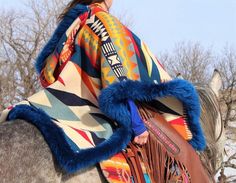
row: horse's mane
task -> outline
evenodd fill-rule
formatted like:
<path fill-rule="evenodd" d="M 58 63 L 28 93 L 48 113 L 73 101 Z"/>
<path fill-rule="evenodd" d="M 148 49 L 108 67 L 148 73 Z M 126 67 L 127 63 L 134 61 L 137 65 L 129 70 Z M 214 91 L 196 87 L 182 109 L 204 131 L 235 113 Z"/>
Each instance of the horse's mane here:
<path fill-rule="evenodd" d="M 202 157 L 205 165 L 206 163 L 207 167 L 207 168 L 210 173 L 215 174 L 216 160 L 218 155 L 217 142 L 221 136 L 223 131 L 223 124 L 222 119 L 221 120 L 219 124 L 217 124 L 218 117 L 220 117 L 221 118 L 221 115 L 219 103 L 218 99 L 216 95 L 211 88 L 207 85 L 195 84 L 196 88 L 199 94 L 201 105 L 201 123 L 207 142 L 207 149 L 202 153 L 201 154 L 201 159 Z M 221 130 L 220 132 L 216 132 L 216 125 L 221 125 Z M 216 138 L 216 134 L 220 134 L 217 136 Z M 211 157 L 211 159 L 208 158 Z"/>

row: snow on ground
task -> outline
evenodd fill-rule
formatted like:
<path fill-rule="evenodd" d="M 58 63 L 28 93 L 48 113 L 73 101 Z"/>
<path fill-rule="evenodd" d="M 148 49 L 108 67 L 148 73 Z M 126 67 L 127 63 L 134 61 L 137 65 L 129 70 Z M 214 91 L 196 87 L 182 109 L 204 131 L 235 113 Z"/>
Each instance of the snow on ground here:
<path fill-rule="evenodd" d="M 229 123 L 229 128 L 227 132 L 226 133 L 227 139 L 225 148 L 226 154 L 224 158 L 224 161 L 226 161 L 229 157 L 235 153 L 236 153 L 236 121 Z M 234 181 L 236 178 L 236 169 L 228 168 L 226 168 L 224 173 L 227 177 L 234 176 Z M 236 160 L 232 160 L 234 161 L 230 161 L 236 165 Z M 218 177 L 219 173 L 218 173 L 216 177 Z"/>

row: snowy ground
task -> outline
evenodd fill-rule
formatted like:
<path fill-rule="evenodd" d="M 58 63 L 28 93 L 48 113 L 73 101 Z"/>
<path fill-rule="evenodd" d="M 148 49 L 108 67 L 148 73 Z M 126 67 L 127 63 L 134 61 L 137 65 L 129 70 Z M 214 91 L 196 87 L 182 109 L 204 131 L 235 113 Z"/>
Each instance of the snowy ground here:
<path fill-rule="evenodd" d="M 228 160 L 229 157 L 235 153 L 236 153 L 236 121 L 234 122 L 229 123 L 229 127 L 230 127 L 228 131 L 227 130 L 226 134 L 228 141 L 227 139 L 225 149 L 226 153 L 224 161 Z M 233 180 L 232 179 L 236 180 L 236 169 L 228 168 L 226 168 L 224 174 L 228 177 L 234 176 L 229 180 Z M 236 160 L 230 162 L 234 163 L 236 166 Z M 219 173 L 218 173 L 216 177 L 218 177 Z"/>

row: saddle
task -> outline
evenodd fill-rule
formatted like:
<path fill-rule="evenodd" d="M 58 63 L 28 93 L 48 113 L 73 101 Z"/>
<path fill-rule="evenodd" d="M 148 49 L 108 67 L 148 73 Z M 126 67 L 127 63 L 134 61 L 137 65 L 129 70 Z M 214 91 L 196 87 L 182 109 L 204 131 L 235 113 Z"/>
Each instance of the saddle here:
<path fill-rule="evenodd" d="M 153 109 L 147 106 L 139 107 L 140 115 L 145 123 L 149 131 L 149 137 L 147 143 L 143 147 L 130 143 L 127 147 L 122 153 L 126 160 L 129 166 L 129 168 L 131 179 L 126 179 L 122 182 L 127 182 L 144 183 L 148 182 L 155 183 L 191 183 L 207 183 L 214 182 L 214 179 L 207 172 L 204 168 L 197 154 L 190 144 L 165 120 L 163 116 Z M 111 179 L 107 181 L 112 183 Z"/>

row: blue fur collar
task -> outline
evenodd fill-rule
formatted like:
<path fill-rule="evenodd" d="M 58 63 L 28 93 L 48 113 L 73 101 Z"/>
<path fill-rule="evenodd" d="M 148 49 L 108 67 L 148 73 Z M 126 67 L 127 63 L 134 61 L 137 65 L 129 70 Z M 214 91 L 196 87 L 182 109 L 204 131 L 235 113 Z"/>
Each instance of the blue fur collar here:
<path fill-rule="evenodd" d="M 67 13 L 65 17 L 60 23 L 54 32 L 52 36 L 48 42 L 42 50 L 36 60 L 35 64 L 35 68 L 38 74 L 39 73 L 40 73 L 43 67 L 45 61 L 48 56 L 53 52 L 57 45 L 60 39 L 75 19 L 83 13 L 87 11 L 88 11 L 88 7 L 84 5 L 78 4 Z"/>
<path fill-rule="evenodd" d="M 109 117 L 114 120 L 118 121 L 118 123 L 123 125 L 127 124 L 127 119 L 129 119 L 129 115 L 127 114 L 127 110 L 126 103 L 128 99 L 139 101 L 150 101 L 158 97 L 174 96 L 183 103 L 183 105 L 186 109 L 189 127 L 193 135 L 192 140 L 188 142 L 197 150 L 204 150 L 206 143 L 201 126 L 199 121 L 200 115 L 200 105 L 197 93 L 193 85 L 185 80 L 176 79 L 169 82 L 157 84 L 145 82 L 133 81 L 130 80 L 117 83 L 111 85 L 105 89 L 103 89 L 101 94 L 99 98 L 100 109 Z"/>
<path fill-rule="evenodd" d="M 18 105 L 11 110 L 8 116 L 8 120 L 23 119 L 35 125 L 42 133 L 58 163 L 66 171 L 72 173 L 106 159 L 125 148 L 131 139 L 132 132 L 130 124 L 131 124 L 131 119 L 129 109 L 128 111 L 127 99 L 142 101 L 150 101 L 157 97 L 174 96 L 182 102 L 187 111 L 188 122 L 190 129 L 193 134 L 193 138 L 189 143 L 197 150 L 203 150 L 205 147 L 205 139 L 199 122 L 200 110 L 199 102 L 197 93 L 193 86 L 188 82 L 184 80 L 175 80 L 157 85 L 152 83 L 135 81 L 128 80 L 113 84 L 102 90 L 99 100 L 100 109 L 109 117 L 115 120 L 118 126 L 111 137 L 94 148 L 92 148 L 81 150 L 77 153 L 71 150 L 71 149 L 64 137 L 64 133 L 56 124 L 52 122 L 50 117 L 43 111 L 33 106 L 23 105 Z"/>

